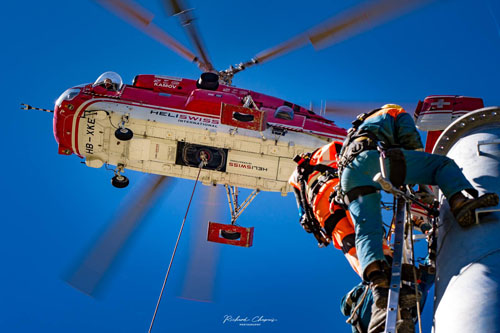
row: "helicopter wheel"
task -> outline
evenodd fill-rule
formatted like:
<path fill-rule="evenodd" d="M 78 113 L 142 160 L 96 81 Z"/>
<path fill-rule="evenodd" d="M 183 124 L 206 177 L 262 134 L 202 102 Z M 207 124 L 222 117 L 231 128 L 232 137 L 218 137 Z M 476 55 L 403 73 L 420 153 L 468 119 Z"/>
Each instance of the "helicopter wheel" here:
<path fill-rule="evenodd" d="M 229 231 L 221 230 L 221 236 L 226 239 L 231 240 L 236 240 L 240 238 L 241 237 L 241 233 L 239 232 L 233 232 Z"/>
<path fill-rule="evenodd" d="M 124 127 L 122 128 L 118 128 L 115 132 L 115 136 L 118 140 L 125 141 L 131 140 L 133 136 L 133 132 L 129 129 Z"/>
<path fill-rule="evenodd" d="M 116 175 L 112 178 L 111 182 L 114 187 L 119 188 L 124 188 L 128 186 L 129 184 L 129 180 L 126 176 L 120 175 Z"/>

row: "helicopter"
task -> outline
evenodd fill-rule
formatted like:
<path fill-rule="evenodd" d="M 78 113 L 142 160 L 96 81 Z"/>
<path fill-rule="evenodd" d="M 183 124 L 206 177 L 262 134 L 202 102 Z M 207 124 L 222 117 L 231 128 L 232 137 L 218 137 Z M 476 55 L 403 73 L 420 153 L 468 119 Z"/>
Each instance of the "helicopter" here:
<path fill-rule="evenodd" d="M 308 43 L 322 47 L 409 8 L 421 2 L 387 0 L 363 4 L 257 55 L 250 60 L 220 71 L 214 69 L 194 23 L 192 12 L 179 0 L 164 1 L 171 13 L 179 17 L 197 51 L 196 55 L 153 24 L 151 15 L 131 1 L 101 0 L 100 4 L 116 13 L 198 66 L 203 72 L 198 80 L 160 75 L 142 74 L 136 76 L 131 85 L 125 84 L 118 73 L 106 72 L 91 83 L 69 88 L 56 100 L 54 111 L 54 134 L 59 146 L 58 152 L 63 155 L 76 155 L 84 159 L 87 166 L 95 168 L 114 165 L 112 185 L 119 188 L 125 188 L 130 182 L 124 173 L 127 169 L 160 175 L 141 196 L 141 200 L 147 200 L 168 177 L 194 179 L 201 167 L 200 180 L 204 185 L 225 185 L 231 212 L 231 225 L 213 225 L 222 237 L 213 241 L 234 245 L 251 246 L 253 232 L 236 224 L 237 219 L 260 191 L 278 192 L 285 196 L 291 189 L 286 181 L 296 166 L 292 159 L 296 155 L 307 152 L 334 140 L 341 141 L 345 138 L 346 130 L 308 108 L 271 96 L 233 86 L 234 75 L 255 65 L 269 61 Z M 238 187 L 254 190 L 242 204 L 238 203 Z"/>
<path fill-rule="evenodd" d="M 232 83 L 234 75 L 250 67 L 270 60 L 310 42 L 315 46 L 322 47 L 333 39 L 338 39 L 413 6 L 419 1 L 402 1 L 388 0 L 364 4 L 315 27 L 285 42 L 258 54 L 250 60 L 219 71 L 214 69 L 195 24 L 192 12 L 181 0 L 163 1 L 171 15 L 178 16 L 198 54 L 196 55 L 162 30 L 152 22 L 153 16 L 131 0 L 97 0 L 99 4 L 115 13 L 198 66 L 203 72 L 198 80 L 157 75 L 142 74 L 135 77 L 131 85 L 124 84 L 119 74 L 112 72 L 103 73 L 94 83 L 69 88 L 56 100 L 54 111 L 54 135 L 58 144 L 58 153 L 64 155 L 76 155 L 85 160 L 87 166 L 95 168 L 114 165 L 112 185 L 119 188 L 128 187 L 129 179 L 123 174 L 126 169 L 178 178 L 195 179 L 198 166 L 205 157 L 199 180 L 206 185 L 225 185 L 229 194 L 241 187 L 254 190 L 248 199 L 252 198 L 260 191 L 280 192 L 283 196 L 292 190 L 287 179 L 295 167 L 293 157 L 312 150 L 333 140 L 344 141 L 346 130 L 337 126 L 335 122 L 315 113 L 311 109 L 265 94 L 235 87 Z M 236 212 L 240 208 L 237 203 L 231 211 Z M 237 217 L 234 213 L 232 217 L 233 224 Z M 26 104 L 25 109 L 33 108 Z"/>

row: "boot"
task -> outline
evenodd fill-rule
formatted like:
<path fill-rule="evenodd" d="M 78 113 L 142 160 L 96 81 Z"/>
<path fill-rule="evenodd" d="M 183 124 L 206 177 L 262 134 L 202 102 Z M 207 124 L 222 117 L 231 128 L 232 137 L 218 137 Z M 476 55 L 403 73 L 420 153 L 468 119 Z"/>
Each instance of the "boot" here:
<path fill-rule="evenodd" d="M 404 284 L 403 284 L 400 290 L 399 301 L 399 306 L 402 308 L 411 308 L 416 306 L 416 303 L 420 301 L 421 297 L 421 292 L 418 292 L 418 297 L 414 289 Z"/>
<path fill-rule="evenodd" d="M 400 307 L 407 308 L 414 307 L 421 298 L 421 293 L 419 292 L 417 297 L 415 290 L 410 287 L 404 284 L 400 289 L 399 299 L 398 303 Z M 378 308 L 385 309 L 387 308 L 388 300 L 388 296 L 389 288 L 386 288 L 375 285 L 372 285 L 371 289 L 374 303 Z"/>
<path fill-rule="evenodd" d="M 400 333 L 414 333 L 415 331 L 415 324 L 413 320 L 413 315 L 411 309 L 407 308 L 401 308 L 400 311 L 400 320 L 397 324 L 397 332 Z"/>
<path fill-rule="evenodd" d="M 459 225 L 465 228 L 475 224 L 475 209 L 483 207 L 487 207 L 494 206 L 498 205 L 499 201 L 499 196 L 495 193 L 487 193 L 477 198 L 472 199 L 466 198 L 460 191 L 450 198 L 449 203 L 451 211 Z"/>
<path fill-rule="evenodd" d="M 371 283 L 371 288 L 373 299 L 373 304 L 378 308 L 382 309 L 386 309 L 388 300 L 388 295 L 389 281 L 386 273 L 381 270 L 371 271 L 368 278 Z"/>
<path fill-rule="evenodd" d="M 375 303 L 373 303 L 371 307 L 371 315 L 369 324 L 368 329 L 368 333 L 379 333 L 384 332 L 385 328 L 386 310 L 381 308 L 377 307 Z"/>

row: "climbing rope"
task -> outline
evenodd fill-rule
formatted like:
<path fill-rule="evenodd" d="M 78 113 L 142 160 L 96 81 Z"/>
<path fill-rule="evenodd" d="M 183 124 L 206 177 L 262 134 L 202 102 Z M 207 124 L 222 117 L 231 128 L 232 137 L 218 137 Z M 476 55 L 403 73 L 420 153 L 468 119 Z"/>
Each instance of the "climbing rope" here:
<path fill-rule="evenodd" d="M 366 297 L 369 290 L 370 290 L 370 286 L 368 285 L 366 285 L 360 300 L 356 306 L 351 312 L 351 316 L 346 320 L 346 323 L 351 324 L 354 319 L 355 315 L 356 317 L 357 312 L 362 305 Z"/>
<path fill-rule="evenodd" d="M 200 155 L 201 162 L 200 163 L 198 172 L 197 176 L 191 195 L 179 232 L 170 261 L 163 283 L 158 299 L 152 319 L 149 328 L 148 333 L 151 333 L 154 323 L 158 310 L 166 284 L 172 265 L 177 249 L 180 239 L 187 217 L 190 207 L 195 191 L 199 178 L 202 168 L 206 164 L 207 158 L 203 151 Z"/>

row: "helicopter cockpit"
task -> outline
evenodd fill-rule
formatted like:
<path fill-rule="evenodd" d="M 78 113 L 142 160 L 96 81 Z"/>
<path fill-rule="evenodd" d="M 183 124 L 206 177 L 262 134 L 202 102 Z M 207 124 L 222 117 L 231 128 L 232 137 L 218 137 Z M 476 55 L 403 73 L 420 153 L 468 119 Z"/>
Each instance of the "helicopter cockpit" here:
<path fill-rule="evenodd" d="M 123 83 L 122 79 L 120 75 L 114 72 L 109 71 L 100 75 L 91 87 L 95 87 L 99 86 L 104 88 L 110 91 L 118 91 L 122 88 L 123 84 Z"/>

